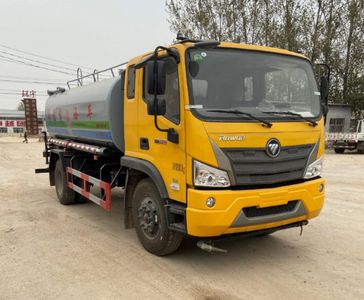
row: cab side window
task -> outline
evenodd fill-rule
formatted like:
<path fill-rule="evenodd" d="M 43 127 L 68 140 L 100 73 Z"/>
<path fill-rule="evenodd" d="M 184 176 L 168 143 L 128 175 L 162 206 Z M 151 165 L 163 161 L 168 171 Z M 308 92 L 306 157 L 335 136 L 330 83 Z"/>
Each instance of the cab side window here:
<path fill-rule="evenodd" d="M 135 68 L 136 67 L 132 66 L 128 68 L 127 77 L 127 98 L 130 99 L 134 99 L 135 95 Z"/>
<path fill-rule="evenodd" d="M 164 59 L 166 63 L 166 89 L 164 95 L 159 95 L 158 98 L 165 99 L 166 103 L 166 113 L 164 117 L 176 124 L 179 124 L 180 120 L 180 107 L 179 86 L 178 73 L 178 69 L 176 61 L 173 57 L 166 57 Z M 148 101 L 153 99 L 154 95 L 148 94 L 146 84 L 144 79 L 144 99 Z M 144 68 L 144 72 L 146 71 Z"/>

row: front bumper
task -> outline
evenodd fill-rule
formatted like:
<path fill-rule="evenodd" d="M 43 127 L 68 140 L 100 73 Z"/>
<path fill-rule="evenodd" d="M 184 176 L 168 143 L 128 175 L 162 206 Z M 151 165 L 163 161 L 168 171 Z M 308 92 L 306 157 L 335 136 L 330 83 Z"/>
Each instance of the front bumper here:
<path fill-rule="evenodd" d="M 336 149 L 340 149 L 355 150 L 356 148 L 356 142 L 352 142 L 345 141 L 341 142 L 335 142 L 333 145 L 334 148 Z"/>
<path fill-rule="evenodd" d="M 320 191 L 320 185 L 324 185 L 324 180 L 319 178 L 302 183 L 274 188 L 248 190 L 204 190 L 188 189 L 188 193 L 186 215 L 187 233 L 192 236 L 205 237 L 219 236 L 224 234 L 228 234 L 259 230 L 272 228 L 316 217 L 320 212 L 322 208 L 324 199 L 324 191 Z M 246 217 L 243 212 L 243 208 L 253 207 L 260 208 L 278 207 L 286 204 L 291 201 L 298 201 L 296 207 L 289 213 L 268 214 L 263 217 Z M 206 207 L 206 199 L 210 197 L 214 197 L 216 201 L 215 207 L 210 208 Z"/>

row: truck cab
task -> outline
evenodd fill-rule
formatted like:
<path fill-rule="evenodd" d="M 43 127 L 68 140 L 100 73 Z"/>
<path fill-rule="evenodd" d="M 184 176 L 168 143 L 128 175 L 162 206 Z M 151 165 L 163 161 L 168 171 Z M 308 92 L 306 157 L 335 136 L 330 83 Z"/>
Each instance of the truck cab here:
<path fill-rule="evenodd" d="M 184 229 L 187 234 L 199 237 L 211 237 L 279 227 L 289 224 L 299 224 L 318 215 L 323 205 L 324 193 L 324 181 L 320 176 L 324 146 L 324 118 L 320 103 L 320 93 L 309 60 L 299 54 L 272 48 L 226 43 L 214 47 L 187 43 L 181 43 L 171 47 L 178 57 L 168 55 L 157 58 L 165 63 L 165 90 L 154 99 L 164 101 L 166 107 L 162 114 L 151 115 L 147 106 L 155 97 L 148 92 L 147 72 L 153 69 L 137 66 L 146 56 L 139 57 L 129 62 L 127 69 L 126 92 L 130 97 L 125 100 L 125 122 L 127 126 L 125 136 L 125 159 L 132 158 L 147 162 L 154 166 L 161 177 L 168 199 L 179 205 L 185 210 Z M 178 134 L 178 142 L 169 142 L 168 130 Z"/>

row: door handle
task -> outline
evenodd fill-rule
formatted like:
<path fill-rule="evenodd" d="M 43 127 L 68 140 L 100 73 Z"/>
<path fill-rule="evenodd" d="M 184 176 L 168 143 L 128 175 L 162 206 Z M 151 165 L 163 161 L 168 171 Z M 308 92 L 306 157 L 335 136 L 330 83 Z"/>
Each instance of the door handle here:
<path fill-rule="evenodd" d="M 147 150 L 149 150 L 149 142 L 148 138 L 142 137 L 140 139 L 140 149 Z"/>

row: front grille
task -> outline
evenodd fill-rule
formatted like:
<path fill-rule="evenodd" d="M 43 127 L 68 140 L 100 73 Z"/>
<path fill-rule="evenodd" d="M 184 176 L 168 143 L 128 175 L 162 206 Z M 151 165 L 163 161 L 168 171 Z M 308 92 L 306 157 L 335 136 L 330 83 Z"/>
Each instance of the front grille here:
<path fill-rule="evenodd" d="M 314 146 L 315 145 L 305 145 L 282 147 L 279 156 L 276 158 L 272 158 L 267 155 L 265 148 L 222 148 L 222 151 L 226 154 L 230 161 L 235 178 L 236 185 L 241 186 L 247 185 L 251 186 L 258 185 L 268 185 L 301 179 L 305 170 L 308 158 Z"/>
<path fill-rule="evenodd" d="M 243 211 L 246 217 L 251 218 L 278 214 L 283 213 L 292 212 L 296 207 L 298 203 L 298 200 L 294 200 L 296 201 L 291 201 L 286 204 L 282 205 L 275 206 L 263 208 L 257 208 L 256 206 L 243 208 Z"/>

